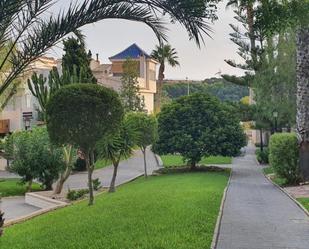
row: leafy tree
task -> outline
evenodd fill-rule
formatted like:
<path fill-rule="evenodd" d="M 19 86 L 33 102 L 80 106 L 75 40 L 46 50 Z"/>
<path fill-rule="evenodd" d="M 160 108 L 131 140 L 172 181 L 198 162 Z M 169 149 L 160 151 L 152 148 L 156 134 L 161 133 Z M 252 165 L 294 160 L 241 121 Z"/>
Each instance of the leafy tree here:
<path fill-rule="evenodd" d="M 21 73 L 34 61 L 70 33 L 85 25 L 107 19 L 123 19 L 145 23 L 152 29 L 161 42 L 166 39 L 164 21 L 165 14 L 168 14 L 172 22 L 177 22 L 183 25 L 186 29 L 191 39 L 194 39 L 199 46 L 203 39 L 203 34 L 208 33 L 209 27 L 206 19 L 216 20 L 216 4 L 217 0 L 208 0 L 210 1 L 198 0 L 193 1 L 181 0 L 176 2 L 173 0 L 136 0 L 132 2 L 131 0 L 104 1 L 98 0 L 86 0 L 80 3 L 72 3 L 69 8 L 65 11 L 50 14 L 50 9 L 57 0 L 22 0 L 18 1 L 6 0 L 0 1 L 0 48 L 8 41 L 12 41 L 9 47 L 0 66 L 0 72 L 5 73 L 5 66 L 8 61 L 12 61 L 12 68 L 6 75 L 5 79 L 1 80 L 0 91 L 1 96 L 4 92 Z M 28 39 L 24 39 L 26 33 Z"/>
<path fill-rule="evenodd" d="M 158 117 L 159 129 L 158 128 L 159 138 L 154 147 L 155 151 L 160 154 L 179 153 L 190 166 L 193 171 L 204 155 L 205 156 L 215 155 L 232 156 L 237 155 L 242 147 L 246 145 L 246 139 L 243 131 L 240 125 L 240 121 L 235 118 L 232 112 L 225 105 L 220 103 L 217 99 L 209 95 L 203 94 L 192 94 L 194 95 L 179 98 L 170 104 L 164 107 Z"/>
<path fill-rule="evenodd" d="M 177 53 L 175 49 L 170 46 L 172 45 L 166 44 L 161 44 L 158 46 L 156 46 L 151 55 L 153 59 L 157 60 L 160 64 L 159 71 L 157 86 L 157 93 L 155 99 L 155 110 L 158 111 L 160 110 L 162 94 L 163 94 L 163 83 L 165 76 L 164 74 L 165 70 L 165 66 L 166 62 L 169 66 L 175 67 L 180 65 L 178 59 Z"/>
<path fill-rule="evenodd" d="M 55 93 L 48 103 L 47 108 L 47 127 L 51 140 L 55 143 L 63 146 L 68 144 L 79 148 L 85 158 L 88 172 L 88 182 L 90 198 L 89 199 L 89 205 L 93 205 L 94 201 L 92 175 L 94 168 L 94 150 L 98 141 L 103 139 L 119 127 L 123 114 L 123 108 L 117 93 L 110 89 L 94 84 L 72 84 L 62 88 Z"/>
<path fill-rule="evenodd" d="M 42 183 L 46 190 L 51 190 L 53 182 L 57 179 L 59 174 L 64 169 L 62 149 L 54 146 L 50 142 L 46 128 L 36 128 L 31 131 L 26 131 L 18 132 L 13 134 L 10 142 L 11 150 L 11 157 L 13 161 L 11 166 L 11 170 L 21 176 L 23 182 L 28 182 L 28 191 L 30 191 L 33 180 L 38 179 Z"/>
<path fill-rule="evenodd" d="M 131 157 L 133 153 L 135 142 L 138 137 L 137 131 L 133 129 L 128 123 L 126 117 L 122 122 L 119 129 L 114 133 L 109 134 L 100 141 L 98 143 L 96 148 L 100 158 L 107 160 L 112 162 L 114 167 L 113 176 L 110 184 L 109 191 L 110 193 L 116 191 L 115 185 L 118 169 L 119 164 L 122 159 L 127 159 Z"/>
<path fill-rule="evenodd" d="M 132 59 L 128 59 L 124 62 L 123 67 L 123 74 L 121 79 L 122 85 L 120 95 L 124 108 L 125 112 L 136 111 L 144 111 L 145 106 L 144 99 L 140 94 L 139 92 L 138 77 L 138 63 Z"/>
<path fill-rule="evenodd" d="M 91 56 L 86 51 L 85 44 L 83 38 L 79 39 L 73 38 L 75 37 L 71 37 L 63 42 L 64 48 L 65 53 L 62 59 L 62 69 L 66 74 L 71 75 L 76 75 L 80 78 L 74 83 L 96 83 L 97 81 L 92 72 L 90 68 Z"/>
<path fill-rule="evenodd" d="M 3 228 L 5 219 L 4 218 L 4 213 L 2 212 L 0 212 L 0 238 L 3 234 Z"/>
<path fill-rule="evenodd" d="M 137 132 L 137 135 L 136 144 L 141 150 L 143 154 L 144 160 L 144 165 L 145 177 L 147 178 L 148 175 L 147 170 L 147 164 L 146 155 L 147 147 L 155 143 L 155 142 L 157 138 L 157 121 L 155 117 L 153 116 L 148 115 L 145 113 L 129 113 L 127 116 L 128 127 L 129 127 Z"/>

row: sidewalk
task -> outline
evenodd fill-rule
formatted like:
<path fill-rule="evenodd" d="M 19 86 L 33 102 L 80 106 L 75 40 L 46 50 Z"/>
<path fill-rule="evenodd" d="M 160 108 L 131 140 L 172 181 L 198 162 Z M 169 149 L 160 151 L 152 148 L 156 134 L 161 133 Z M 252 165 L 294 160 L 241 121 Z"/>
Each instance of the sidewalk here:
<path fill-rule="evenodd" d="M 247 151 L 244 157 L 235 158 L 233 162 L 233 172 L 230 185 L 228 190 L 222 218 L 217 249 L 309 249 L 309 217 L 286 195 L 266 179 L 262 172 L 262 168 L 257 166 L 254 153 L 254 147 L 247 147 Z"/>

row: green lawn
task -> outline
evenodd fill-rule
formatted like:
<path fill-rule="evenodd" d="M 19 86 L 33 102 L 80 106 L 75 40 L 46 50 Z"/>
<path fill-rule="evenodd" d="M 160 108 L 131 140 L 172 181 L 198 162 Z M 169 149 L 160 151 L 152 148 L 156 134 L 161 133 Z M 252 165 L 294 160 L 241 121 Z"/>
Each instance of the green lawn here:
<path fill-rule="evenodd" d="M 95 206 L 89 207 L 85 201 L 35 218 L 29 221 L 7 228 L 4 235 L 0 240 L 0 249 L 75 249 L 79 248 L 96 249 L 102 248 L 108 249 L 193 249 L 210 248 L 211 243 L 221 201 L 228 179 L 228 173 L 224 172 L 218 173 L 199 173 L 177 174 L 150 177 L 146 180 L 142 178 L 118 188 L 117 192 L 113 194 L 104 193 L 96 198 Z"/>
<path fill-rule="evenodd" d="M 1 197 L 16 196 L 20 196 L 25 194 L 26 190 L 26 186 L 20 183 L 20 180 L 16 179 L 0 179 L 0 195 Z M 35 191 L 37 191 L 42 190 L 39 184 L 34 183 L 32 186 L 32 190 Z"/>
<path fill-rule="evenodd" d="M 309 198 L 299 198 L 298 200 L 309 212 Z"/>
<path fill-rule="evenodd" d="M 184 166 L 185 162 L 184 164 L 182 157 L 179 155 L 162 155 L 161 158 L 165 167 Z M 200 163 L 198 164 L 205 164 L 203 165 L 212 164 L 231 164 L 232 162 L 232 158 L 230 157 L 216 156 L 213 156 L 209 157 L 204 157 Z"/>
<path fill-rule="evenodd" d="M 276 176 L 275 172 L 273 168 L 274 167 L 267 167 L 263 169 L 265 175 L 269 175 L 272 174 L 271 179 L 272 181 L 278 185 L 283 187 L 286 186 L 287 180 L 284 178 L 283 178 Z"/>

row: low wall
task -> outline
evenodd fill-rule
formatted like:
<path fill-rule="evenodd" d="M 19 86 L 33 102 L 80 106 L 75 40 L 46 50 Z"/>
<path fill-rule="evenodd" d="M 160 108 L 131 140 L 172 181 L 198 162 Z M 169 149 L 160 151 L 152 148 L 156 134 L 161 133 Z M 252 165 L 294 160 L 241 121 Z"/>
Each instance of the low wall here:
<path fill-rule="evenodd" d="M 25 203 L 33 206 L 38 207 L 42 209 L 54 207 L 61 205 L 60 206 L 67 204 L 65 203 L 60 201 L 45 197 L 35 193 L 26 193 L 25 198 Z"/>

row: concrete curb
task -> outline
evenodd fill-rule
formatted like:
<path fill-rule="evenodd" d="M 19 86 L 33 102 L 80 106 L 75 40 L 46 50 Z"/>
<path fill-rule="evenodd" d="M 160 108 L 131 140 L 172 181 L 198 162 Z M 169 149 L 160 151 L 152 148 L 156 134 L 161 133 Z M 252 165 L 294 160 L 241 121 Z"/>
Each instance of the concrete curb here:
<path fill-rule="evenodd" d="M 48 208 L 41 209 L 28 215 L 22 216 L 18 218 L 10 220 L 4 223 L 4 227 L 8 227 L 16 224 L 21 223 L 25 221 L 29 220 L 33 218 L 58 209 L 71 205 L 72 204 L 64 203 L 61 205 L 55 206 Z"/>
<path fill-rule="evenodd" d="M 217 218 L 216 224 L 212 241 L 211 245 L 211 249 L 216 249 L 219 237 L 220 230 L 221 228 L 221 224 L 223 215 L 223 211 L 226 200 L 227 194 L 227 192 L 229 188 L 233 172 L 232 168 L 231 171 L 229 179 L 223 195 L 220 208 L 218 217 Z"/>
<path fill-rule="evenodd" d="M 309 211 L 296 199 L 283 188 L 274 182 L 263 172 L 264 177 L 271 183 L 275 186 L 282 192 L 292 200 L 298 207 L 304 211 L 304 212 L 309 218 Z"/>

